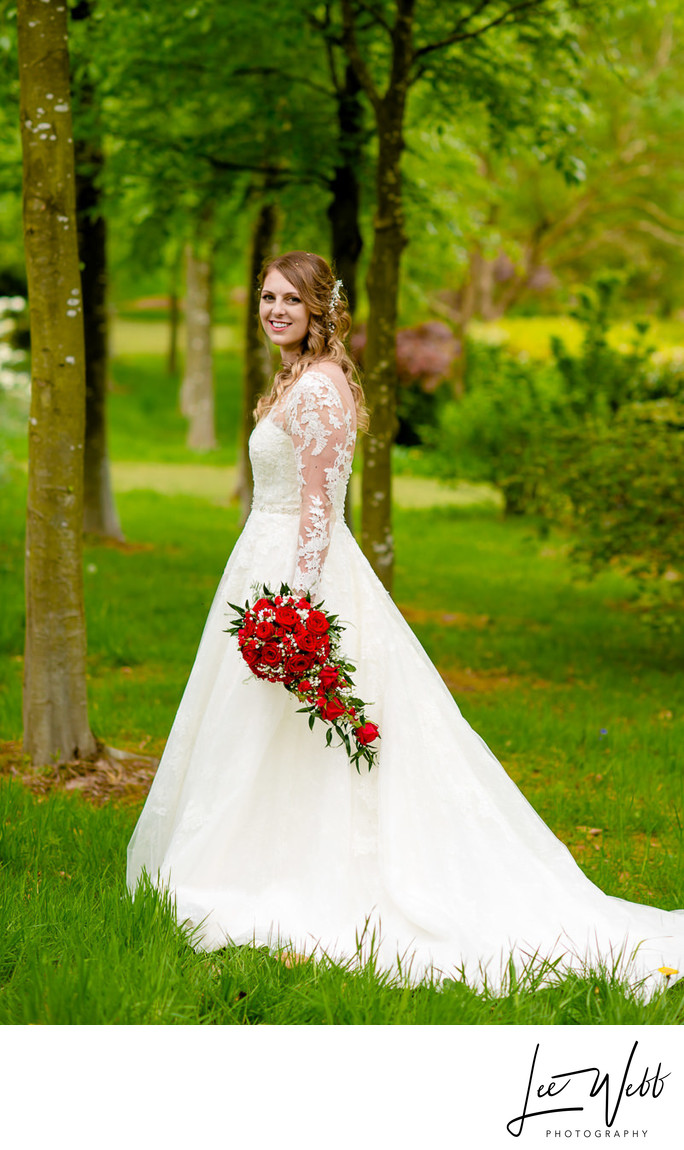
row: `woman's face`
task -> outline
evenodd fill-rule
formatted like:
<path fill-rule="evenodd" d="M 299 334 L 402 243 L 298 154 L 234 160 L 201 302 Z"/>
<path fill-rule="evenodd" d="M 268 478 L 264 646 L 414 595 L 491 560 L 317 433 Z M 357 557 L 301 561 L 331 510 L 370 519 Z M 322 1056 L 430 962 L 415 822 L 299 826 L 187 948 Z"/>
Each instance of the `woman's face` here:
<path fill-rule="evenodd" d="M 274 269 L 267 274 L 263 285 L 260 302 L 260 320 L 269 339 L 280 348 L 284 356 L 297 354 L 308 331 L 310 312 L 291 283 L 278 271 Z"/>

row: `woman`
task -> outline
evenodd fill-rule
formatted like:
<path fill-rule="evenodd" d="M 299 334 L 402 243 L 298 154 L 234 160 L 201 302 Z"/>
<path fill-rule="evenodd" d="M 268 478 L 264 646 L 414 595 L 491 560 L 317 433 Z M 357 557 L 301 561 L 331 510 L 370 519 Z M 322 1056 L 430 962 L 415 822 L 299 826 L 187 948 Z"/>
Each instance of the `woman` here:
<path fill-rule="evenodd" d="M 132 890 L 144 871 L 175 898 L 178 920 L 194 929 L 194 946 L 208 950 L 250 942 L 362 961 L 372 951 L 380 968 L 404 971 L 413 980 L 462 972 L 473 985 L 504 986 L 510 957 L 517 969 L 607 967 L 652 991 L 663 984 L 662 966 L 684 971 L 684 922 L 678 912 L 665 912 L 605 895 L 588 880 L 462 716 L 434 667 L 371 569 L 345 525 L 343 512 L 357 426 L 365 424 L 363 397 L 343 342 L 350 320 L 329 265 L 317 255 L 292 251 L 269 262 L 263 275 L 259 315 L 267 337 L 281 350 L 282 364 L 269 395 L 260 400 L 250 448 L 255 480 L 253 510 L 225 569 L 161 764 L 129 848 L 128 880 Z M 319 726 L 311 732 L 295 698 L 278 686 L 249 676 L 234 639 L 226 635 L 228 604 L 252 598 L 255 583 L 277 587 L 282 582 L 312 595 L 346 623 L 343 652 L 357 668 L 356 686 L 381 734 L 379 765 L 358 775 L 342 748 L 326 748 Z"/>

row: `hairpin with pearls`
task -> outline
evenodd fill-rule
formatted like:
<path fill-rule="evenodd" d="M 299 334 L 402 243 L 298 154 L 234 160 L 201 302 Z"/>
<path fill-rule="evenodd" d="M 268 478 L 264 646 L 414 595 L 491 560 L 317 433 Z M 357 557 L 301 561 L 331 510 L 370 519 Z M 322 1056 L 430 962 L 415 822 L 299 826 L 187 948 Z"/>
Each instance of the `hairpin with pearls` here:
<path fill-rule="evenodd" d="M 336 279 L 331 292 L 329 311 L 334 311 L 340 299 L 340 290 L 343 286 L 343 283 L 341 279 Z"/>

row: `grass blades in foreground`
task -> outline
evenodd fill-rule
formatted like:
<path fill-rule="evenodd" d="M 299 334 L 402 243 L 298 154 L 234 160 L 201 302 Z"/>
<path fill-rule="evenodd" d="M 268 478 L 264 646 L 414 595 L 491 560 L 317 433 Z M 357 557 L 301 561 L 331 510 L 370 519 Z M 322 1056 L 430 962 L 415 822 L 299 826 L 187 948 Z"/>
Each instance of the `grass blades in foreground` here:
<path fill-rule="evenodd" d="M 369 966 L 356 974 L 324 961 L 288 965 L 263 949 L 241 947 L 204 955 L 195 953 L 177 928 L 163 899 L 151 892 L 131 900 L 124 886 L 125 845 L 134 822 L 134 811 L 90 807 L 75 797 L 57 794 L 39 802 L 14 780 L 0 783 L 2 882 L 0 886 L 0 1024 L 530 1024 L 675 1024 L 684 1021 L 684 999 L 676 986 L 647 1004 L 640 1003 L 607 976 L 567 977 L 556 986 L 541 987 L 533 976 L 524 977 L 499 998 L 476 993 L 457 981 L 414 987 L 398 985 Z"/>

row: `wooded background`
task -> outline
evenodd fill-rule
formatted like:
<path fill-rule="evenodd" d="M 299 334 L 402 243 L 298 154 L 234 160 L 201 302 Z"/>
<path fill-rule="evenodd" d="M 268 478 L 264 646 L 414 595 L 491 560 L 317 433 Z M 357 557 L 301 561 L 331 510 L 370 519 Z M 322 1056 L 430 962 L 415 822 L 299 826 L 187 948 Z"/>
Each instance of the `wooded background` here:
<path fill-rule="evenodd" d="M 256 321 L 257 270 L 269 253 L 297 246 L 332 257 L 355 314 L 353 344 L 361 364 L 372 423 L 362 446 L 362 474 L 355 526 L 362 548 L 389 590 L 393 577 L 392 472 L 487 483 L 501 493 L 506 513 L 566 528 L 577 560 L 592 572 L 616 564 L 629 575 L 646 621 L 675 635 L 681 620 L 684 268 L 681 6 L 671 0 L 468 0 L 445 4 L 432 0 L 274 0 L 269 4 L 127 0 L 23 0 L 3 4 L 0 129 L 0 294 L 3 298 L 0 416 L 6 430 L 22 419 L 29 430 L 23 747 L 34 763 L 94 753 L 86 706 L 86 650 L 81 535 L 123 542 L 110 474 L 108 404 L 113 385 L 112 342 L 163 326 L 167 367 L 154 386 L 176 394 L 189 452 L 208 465 L 238 444 L 235 489 L 246 515 L 252 490 L 246 451 L 256 397 L 268 386 L 271 360 Z M 220 428 L 216 397 L 216 345 L 219 334 L 242 352 L 242 409 Z M 5 473 L 23 451 L 4 439 Z M 154 403 L 148 426 L 152 453 L 156 434 Z"/>

